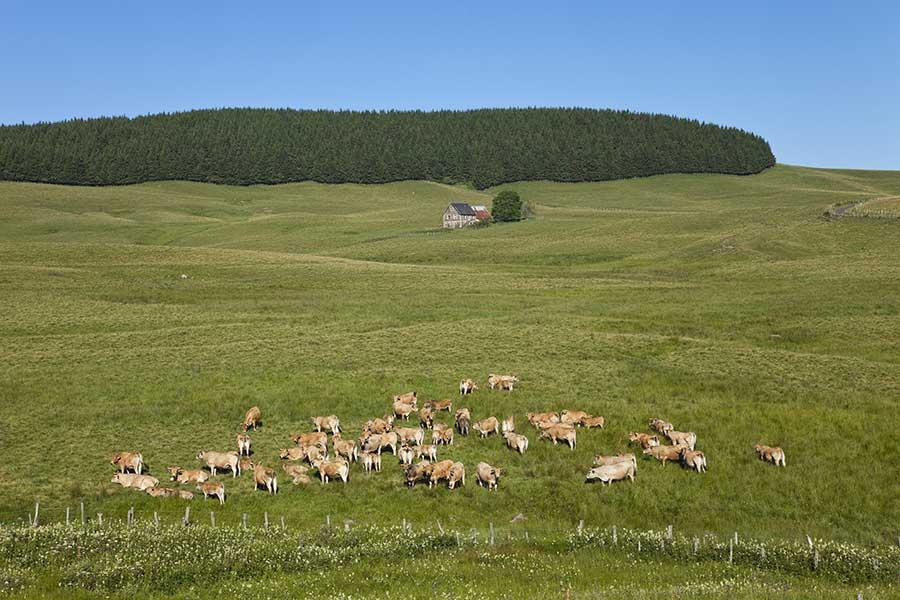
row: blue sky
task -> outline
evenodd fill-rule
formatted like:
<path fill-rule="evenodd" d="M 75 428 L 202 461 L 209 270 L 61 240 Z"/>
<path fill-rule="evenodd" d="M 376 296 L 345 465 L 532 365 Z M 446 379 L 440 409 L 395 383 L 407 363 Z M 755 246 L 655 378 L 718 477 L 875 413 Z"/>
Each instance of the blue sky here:
<path fill-rule="evenodd" d="M 520 106 L 589 106 L 672 114 L 749 129 L 768 138 L 780 163 L 900 170 L 900 3 L 896 2 L 548 2 L 390 2 L 277 2 L 126 1 L 56 2 L 0 0 L 0 124 L 108 115 L 133 115 L 221 106 L 375 109 L 424 109 Z"/>

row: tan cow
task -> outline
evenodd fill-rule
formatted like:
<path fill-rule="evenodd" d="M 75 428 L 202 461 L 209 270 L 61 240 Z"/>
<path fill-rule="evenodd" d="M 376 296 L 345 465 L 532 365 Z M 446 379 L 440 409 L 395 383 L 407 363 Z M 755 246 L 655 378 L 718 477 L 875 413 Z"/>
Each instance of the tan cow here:
<path fill-rule="evenodd" d="M 365 452 L 359 453 L 359 460 L 362 462 L 364 470 L 367 472 L 374 470 L 377 472 L 381 471 L 381 453 Z"/>
<path fill-rule="evenodd" d="M 677 446 L 684 446 L 688 447 L 693 451 L 695 448 L 697 437 L 694 432 L 682 432 L 670 430 L 665 434 L 673 444 Z"/>
<path fill-rule="evenodd" d="M 282 460 L 296 461 L 306 459 L 306 454 L 307 447 L 293 447 L 280 449 L 279 455 Z M 317 448 L 317 446 L 312 446 Z"/>
<path fill-rule="evenodd" d="M 312 422 L 317 432 L 329 431 L 333 434 L 339 433 L 341 431 L 339 418 L 335 415 L 329 415 L 327 416 L 317 416 L 312 418 Z"/>
<path fill-rule="evenodd" d="M 589 416 L 582 419 L 580 424 L 586 428 L 604 428 L 605 422 L 605 418 L 602 416 Z"/>
<path fill-rule="evenodd" d="M 415 457 L 415 451 L 410 447 L 406 445 L 401 445 L 399 449 L 398 455 L 401 465 L 408 465 L 412 464 Z"/>
<path fill-rule="evenodd" d="M 526 415 L 528 420 L 533 426 L 538 427 L 540 423 L 545 423 L 554 424 L 559 423 L 559 417 L 558 413 L 552 412 L 546 412 L 538 413 L 530 412 Z"/>
<path fill-rule="evenodd" d="M 551 439 L 555 446 L 561 441 L 569 445 L 571 450 L 575 451 L 576 445 L 576 432 L 574 427 L 561 424 L 554 424 L 541 431 L 541 438 Z"/>
<path fill-rule="evenodd" d="M 360 444 L 362 452 L 376 452 L 380 454 L 383 449 L 388 448 L 396 455 L 399 442 L 399 438 L 397 433 L 391 431 L 383 434 L 373 434 L 360 440 Z"/>
<path fill-rule="evenodd" d="M 192 492 L 184 490 L 177 490 L 178 497 L 181 499 L 186 500 L 193 500 L 194 496 Z"/>
<path fill-rule="evenodd" d="M 239 450 L 238 451 L 240 456 L 250 456 L 251 452 L 251 440 L 249 436 L 243 433 L 237 435 L 237 442 Z"/>
<path fill-rule="evenodd" d="M 344 440 L 340 433 L 335 433 L 333 437 L 332 441 L 335 454 L 342 457 L 351 462 L 357 460 L 358 456 L 358 451 L 356 442 L 353 440 Z"/>
<path fill-rule="evenodd" d="M 225 489 L 224 484 L 217 482 L 206 482 L 198 484 L 197 489 L 203 493 L 204 499 L 208 499 L 210 497 L 214 497 L 218 499 L 220 504 L 224 505 L 225 501 Z"/>
<path fill-rule="evenodd" d="M 438 412 L 443 411 L 447 411 L 448 413 L 452 411 L 452 405 L 453 401 L 448 399 L 449 400 L 435 400 L 430 402 L 425 405 L 426 407 L 430 407 L 433 411 Z"/>
<path fill-rule="evenodd" d="M 455 462 L 451 460 L 444 460 L 436 463 L 431 463 L 427 469 L 427 479 L 429 487 L 433 487 L 443 480 L 449 481 L 451 470 Z"/>
<path fill-rule="evenodd" d="M 260 410 L 258 406 L 254 406 L 247 411 L 242 423 L 242 431 L 247 432 L 251 428 L 256 429 L 259 427 L 261 416 Z"/>
<path fill-rule="evenodd" d="M 187 470 L 177 466 L 171 466 L 166 469 L 170 475 L 170 480 L 175 481 L 180 484 L 202 483 L 208 480 L 209 474 L 202 470 Z"/>
<path fill-rule="evenodd" d="M 459 393 L 462 395 L 467 395 L 472 393 L 478 389 L 478 385 L 471 379 L 464 379 L 460 381 L 459 388 Z"/>
<path fill-rule="evenodd" d="M 308 433 L 291 433 L 290 438 L 299 446 L 318 445 L 326 449 L 328 440 L 327 433 L 323 432 L 310 432 Z"/>
<path fill-rule="evenodd" d="M 491 390 L 496 389 L 513 391 L 514 385 L 519 382 L 519 377 L 515 375 L 498 375 L 490 374 L 488 380 L 488 381 Z"/>
<path fill-rule="evenodd" d="M 349 464 L 342 459 L 334 461 L 317 461 L 312 465 L 318 470 L 322 484 L 328 483 L 332 479 L 340 478 L 345 485 L 347 483 L 349 474 Z"/>
<path fill-rule="evenodd" d="M 393 403 L 403 403 L 411 405 L 417 409 L 417 392 L 413 391 L 397 395 L 392 397 Z"/>
<path fill-rule="evenodd" d="M 429 405 L 425 405 L 418 413 L 420 422 L 420 426 L 424 428 L 429 428 L 433 427 L 434 411 Z"/>
<path fill-rule="evenodd" d="M 448 486 L 452 491 L 457 485 L 461 487 L 465 485 L 465 468 L 463 463 L 459 462 L 454 462 L 450 470 L 448 481 Z"/>
<path fill-rule="evenodd" d="M 663 420 L 656 418 L 652 418 L 649 422 L 649 427 L 658 433 L 665 435 L 669 431 L 673 430 L 674 428 L 672 424 Z"/>
<path fill-rule="evenodd" d="M 414 406 L 407 404 L 394 402 L 393 409 L 394 415 L 398 418 L 405 420 L 409 420 L 409 415 L 417 410 Z"/>
<path fill-rule="evenodd" d="M 629 441 L 633 443 L 637 443 L 644 449 L 659 446 L 660 444 L 658 436 L 648 434 L 641 432 L 629 432 Z"/>
<path fill-rule="evenodd" d="M 482 438 L 486 438 L 490 433 L 499 433 L 500 426 L 499 421 L 494 417 L 492 416 L 480 421 L 475 422 L 472 426 L 474 430 L 480 433 Z"/>
<path fill-rule="evenodd" d="M 278 485 L 277 478 L 273 469 L 264 466 L 258 463 L 253 463 L 252 468 L 254 476 L 254 484 L 256 489 L 264 488 L 269 494 L 277 494 Z"/>
<path fill-rule="evenodd" d="M 179 495 L 178 493 L 179 491 L 173 488 L 155 487 L 151 487 L 144 490 L 147 494 L 153 497 L 174 497 Z"/>
<path fill-rule="evenodd" d="M 455 416 L 456 427 L 461 435 L 466 436 L 468 435 L 471 419 L 470 413 L 468 408 L 461 408 L 456 411 Z"/>
<path fill-rule="evenodd" d="M 405 474 L 406 485 L 410 488 L 414 487 L 418 481 L 427 481 L 429 470 L 432 464 L 428 461 L 424 460 L 410 465 L 403 465 L 404 474 Z"/>
<path fill-rule="evenodd" d="M 405 444 L 416 445 L 423 443 L 425 434 L 423 429 L 419 428 L 413 428 L 404 427 L 395 429 L 395 432 L 400 442 Z"/>
<path fill-rule="evenodd" d="M 704 473 L 707 469 L 707 465 L 705 455 L 702 451 L 697 451 L 691 450 L 686 446 L 681 446 L 681 454 L 680 458 L 681 462 L 684 467 L 695 471 L 699 473 Z"/>
<path fill-rule="evenodd" d="M 522 455 L 528 448 L 529 442 L 526 436 L 518 434 L 513 431 L 508 431 L 502 434 L 509 448 L 517 451 Z"/>
<path fill-rule="evenodd" d="M 777 466 L 786 467 L 785 454 L 781 447 L 772 447 L 761 444 L 755 444 L 754 448 L 760 459 L 767 462 L 771 462 Z"/>
<path fill-rule="evenodd" d="M 364 425 L 363 434 L 379 434 L 387 432 L 392 428 L 395 416 L 386 414 L 383 418 L 377 418 L 369 421 Z"/>
<path fill-rule="evenodd" d="M 425 445 L 419 445 L 414 448 L 415 454 L 417 459 L 423 456 L 428 458 L 433 461 L 437 461 L 437 449 L 436 445 L 432 444 Z"/>
<path fill-rule="evenodd" d="M 667 461 L 676 461 L 680 460 L 681 452 L 681 446 L 676 446 L 658 445 L 660 446 L 651 447 L 643 450 L 643 454 L 655 457 L 665 465 Z"/>
<path fill-rule="evenodd" d="M 626 479 L 633 481 L 635 474 L 635 468 L 633 463 L 628 461 L 594 467 L 588 473 L 586 477 L 587 481 L 598 480 L 609 485 L 614 481 Z"/>
<path fill-rule="evenodd" d="M 142 454 L 139 452 L 116 452 L 111 455 L 110 463 L 116 466 L 121 473 L 125 473 L 129 470 L 138 475 L 142 474 L 143 462 Z"/>
<path fill-rule="evenodd" d="M 452 445 L 454 438 L 454 430 L 449 428 L 435 428 L 432 432 L 432 437 L 431 439 L 432 445 Z"/>
<path fill-rule="evenodd" d="M 227 452 L 199 451 L 196 458 L 207 465 L 214 477 L 218 469 L 231 469 L 233 477 L 240 475 L 239 454 L 233 451 Z"/>
<path fill-rule="evenodd" d="M 624 454 L 623 452 L 616 455 L 607 455 L 607 456 L 599 454 L 593 457 L 593 466 L 604 466 L 628 462 L 632 463 L 636 472 L 637 468 L 637 463 L 635 455 L 631 453 Z"/>
<path fill-rule="evenodd" d="M 584 411 L 572 410 L 564 410 L 559 412 L 559 422 L 563 424 L 567 424 L 575 426 L 579 426 L 582 424 L 582 420 L 591 416 L 590 414 Z"/>
<path fill-rule="evenodd" d="M 503 421 L 501 425 L 501 433 L 511 432 L 515 432 L 515 424 L 513 415 L 508 415 Z"/>
<path fill-rule="evenodd" d="M 499 479 L 503 472 L 500 468 L 494 467 L 485 462 L 480 462 L 476 467 L 476 480 L 479 486 L 487 487 L 490 490 L 497 490 Z"/>
<path fill-rule="evenodd" d="M 239 461 L 239 468 L 240 472 L 244 472 L 246 470 L 250 470 L 252 467 L 252 460 L 248 457 L 241 457 Z"/>
<path fill-rule="evenodd" d="M 304 484 L 310 482 L 310 479 L 308 475 L 308 469 L 305 465 L 287 464 L 283 464 L 282 467 L 287 476 L 292 477 L 292 483 L 296 485 Z"/>
<path fill-rule="evenodd" d="M 159 479 L 148 475 L 116 472 L 110 482 L 118 484 L 126 488 L 133 488 L 144 492 L 146 489 L 159 486 Z"/>

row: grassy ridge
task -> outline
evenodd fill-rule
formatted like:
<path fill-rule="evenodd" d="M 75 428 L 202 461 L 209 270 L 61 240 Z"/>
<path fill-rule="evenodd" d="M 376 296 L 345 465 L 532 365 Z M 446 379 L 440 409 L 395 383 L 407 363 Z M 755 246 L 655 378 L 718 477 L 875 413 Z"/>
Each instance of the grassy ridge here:
<path fill-rule="evenodd" d="M 260 404 L 266 423 L 253 437 L 258 459 L 276 465 L 276 450 L 314 414 L 336 412 L 349 432 L 388 409 L 388 394 L 415 388 L 426 398 L 452 397 L 459 378 L 509 370 L 522 376 L 522 388 L 511 395 L 482 391 L 466 401 L 476 417 L 514 414 L 533 447 L 520 459 L 497 440 L 463 439 L 443 454 L 472 466 L 481 459 L 509 469 L 499 491 L 404 489 L 390 456 L 383 474 L 367 476 L 354 466 L 350 485 L 292 487 L 282 478 L 282 493 L 274 499 L 252 491 L 249 479 L 225 480 L 230 499 L 216 521 L 236 525 L 245 511 L 258 521 L 264 510 L 298 528 L 351 518 L 360 523 L 431 523 L 437 514 L 454 528 L 506 522 L 518 513 L 543 526 L 572 528 L 578 522 L 645 529 L 672 525 L 688 534 L 741 532 L 762 539 L 800 536 L 887 543 L 896 539 L 897 421 L 900 266 L 894 223 L 820 220 L 819 215 L 833 203 L 900 193 L 900 175 L 779 167 L 750 178 L 697 175 L 592 184 L 525 183 L 512 185 L 537 209 L 538 218 L 516 225 L 452 233 L 435 230 L 446 202 L 483 197 L 454 187 L 414 182 L 375 186 L 299 184 L 237 188 L 166 182 L 122 188 L 76 188 L 0 183 L 0 400 L 7 409 L 0 418 L 0 521 L 20 520 L 36 499 L 50 521 L 84 496 L 90 512 L 121 520 L 130 505 L 174 521 L 185 505 L 114 488 L 104 456 L 113 449 L 140 448 L 157 475 L 169 464 L 193 465 L 198 448 L 228 449 L 245 408 Z M 593 452 L 625 449 L 625 435 L 657 414 L 697 433 L 711 470 L 703 476 L 641 460 L 636 483 L 603 488 L 582 483 Z M 528 410 L 579 408 L 607 416 L 607 429 L 581 433 L 577 452 L 542 443 L 523 420 Z M 757 462 L 750 446 L 758 441 L 784 445 L 789 468 L 781 470 Z M 837 468 L 847 458 L 861 469 Z"/>

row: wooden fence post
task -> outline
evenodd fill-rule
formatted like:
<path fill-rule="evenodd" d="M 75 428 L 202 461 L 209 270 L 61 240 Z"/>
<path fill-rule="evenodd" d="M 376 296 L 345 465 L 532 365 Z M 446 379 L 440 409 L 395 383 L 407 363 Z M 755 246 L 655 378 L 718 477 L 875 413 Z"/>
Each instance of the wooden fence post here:
<path fill-rule="evenodd" d="M 461 545 L 460 539 L 460 535 L 458 531 L 455 534 L 457 547 L 460 547 Z M 527 536 L 527 531 L 526 534 Z"/>
<path fill-rule="evenodd" d="M 242 526 L 245 531 L 247 528 L 247 514 L 245 513 L 243 513 L 242 522 Z"/>
<path fill-rule="evenodd" d="M 736 546 L 739 542 L 738 532 L 736 530 L 734 533 L 734 543 Z"/>
<path fill-rule="evenodd" d="M 39 518 L 39 502 L 36 502 L 35 505 L 34 518 L 33 522 L 33 526 L 37 527 L 38 526 Z"/>
<path fill-rule="evenodd" d="M 764 545 L 761 545 L 760 552 L 760 560 L 761 562 L 765 562 L 766 558 L 766 554 Z"/>
<path fill-rule="evenodd" d="M 733 540 L 729 539 L 729 564 L 733 563 Z"/>
<path fill-rule="evenodd" d="M 214 511 L 210 511 L 211 527 L 215 528 L 215 516 Z"/>
<path fill-rule="evenodd" d="M 819 555 L 818 550 L 819 549 L 815 548 L 813 554 L 813 561 L 812 566 L 814 571 L 818 570 L 819 560 Z"/>
<path fill-rule="evenodd" d="M 326 526 L 329 527 L 330 527 L 331 523 L 330 522 L 330 514 L 328 515 L 326 515 Z M 405 518 L 404 521 L 405 523 Z"/>
<path fill-rule="evenodd" d="M 641 541 L 639 538 L 637 541 L 637 552 L 640 553 L 641 551 Z"/>
<path fill-rule="evenodd" d="M 491 522 L 489 523 L 490 535 L 490 545 L 494 545 L 494 530 L 493 523 Z"/>
<path fill-rule="evenodd" d="M 405 516 L 402 521 L 402 528 L 405 533 L 407 529 L 407 522 Z"/>
<path fill-rule="evenodd" d="M 86 524 L 85 511 L 83 498 L 80 502 L 81 524 L 83 526 Z"/>
<path fill-rule="evenodd" d="M 580 520 L 578 525 L 577 528 L 577 533 L 580 537 L 581 536 L 583 532 L 584 523 L 584 519 Z"/>
<path fill-rule="evenodd" d="M 70 524 L 70 509 L 67 505 L 66 510 L 66 527 L 68 528 Z"/>
<path fill-rule="evenodd" d="M 667 539 L 672 540 L 673 538 L 673 527 L 670 523 L 667 528 Z"/>
<path fill-rule="evenodd" d="M 29 527 L 32 527 L 33 525 L 33 518 L 31 513 L 30 512 L 27 514 Z"/>
<path fill-rule="evenodd" d="M 264 528 L 267 530 L 269 528 L 269 524 L 268 511 L 264 512 Z"/>
<path fill-rule="evenodd" d="M 699 549 L 699 538 L 696 536 L 694 536 L 693 547 L 693 554 L 695 557 L 698 553 Z"/>
<path fill-rule="evenodd" d="M 660 550 L 663 554 L 665 551 L 665 540 L 664 538 L 660 540 Z"/>
<path fill-rule="evenodd" d="M 284 530 L 286 529 L 285 523 L 285 519 L 282 515 L 280 518 L 281 524 L 281 529 Z"/>
<path fill-rule="evenodd" d="M 612 539 L 613 545 L 617 545 L 617 526 L 613 525 L 615 526 L 612 526 Z"/>
<path fill-rule="evenodd" d="M 102 526 L 102 513 L 99 513 L 98 511 L 98 525 L 101 526 Z"/>
<path fill-rule="evenodd" d="M 190 519 L 190 506 L 186 506 L 185 510 L 185 514 L 183 518 L 183 527 L 187 527 L 189 525 Z"/>
<path fill-rule="evenodd" d="M 155 510 L 153 514 L 154 516 L 154 523 L 157 528 L 159 525 L 159 519 L 158 514 Z"/>
<path fill-rule="evenodd" d="M 440 532 L 442 536 L 445 532 L 439 520 L 436 519 L 436 523 L 439 531 Z"/>

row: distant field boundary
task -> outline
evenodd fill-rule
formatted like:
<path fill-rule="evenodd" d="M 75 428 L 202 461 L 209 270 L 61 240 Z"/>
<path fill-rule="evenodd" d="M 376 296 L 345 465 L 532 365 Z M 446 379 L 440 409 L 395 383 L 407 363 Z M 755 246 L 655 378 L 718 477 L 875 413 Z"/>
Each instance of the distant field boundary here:
<path fill-rule="evenodd" d="M 865 200 L 847 205 L 841 205 L 830 208 L 825 213 L 826 217 L 851 218 L 899 219 L 900 219 L 900 195 L 896 196 L 886 196 Z"/>

